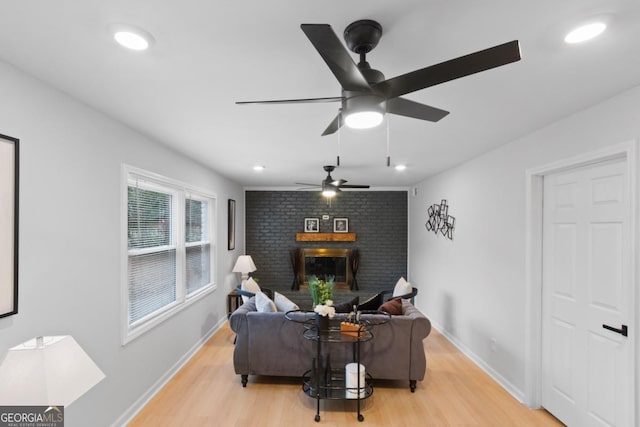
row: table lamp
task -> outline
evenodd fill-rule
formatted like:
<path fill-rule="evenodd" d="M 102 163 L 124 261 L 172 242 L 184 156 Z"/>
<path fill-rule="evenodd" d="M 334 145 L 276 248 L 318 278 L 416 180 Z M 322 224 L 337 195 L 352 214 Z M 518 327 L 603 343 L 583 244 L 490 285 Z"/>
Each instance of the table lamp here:
<path fill-rule="evenodd" d="M 47 405 L 67 406 L 73 402 L 102 380 L 106 376 L 71 336 L 49 336 L 35 338 L 9 349 L 7 353 L 0 362 L 0 405 L 31 406 Z"/>
<path fill-rule="evenodd" d="M 238 258 L 232 271 L 241 273 L 242 281 L 242 285 L 249 278 L 248 274 L 251 272 L 256 271 L 257 269 L 250 255 L 242 255 L 238 257 Z"/>

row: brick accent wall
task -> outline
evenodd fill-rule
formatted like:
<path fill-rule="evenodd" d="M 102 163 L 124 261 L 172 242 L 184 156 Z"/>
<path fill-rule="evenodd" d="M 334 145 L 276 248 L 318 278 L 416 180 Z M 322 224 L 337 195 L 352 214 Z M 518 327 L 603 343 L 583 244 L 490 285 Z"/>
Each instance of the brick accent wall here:
<path fill-rule="evenodd" d="M 303 288 L 299 291 L 291 291 L 293 276 L 289 252 L 296 247 L 315 248 L 335 248 L 360 249 L 360 266 L 357 276 L 361 301 L 381 290 L 392 289 L 399 277 L 407 275 L 408 195 L 406 191 L 344 191 L 334 198 L 329 206 L 319 192 L 297 191 L 246 191 L 246 238 L 246 252 L 252 256 L 258 270 L 252 275 L 259 279 L 260 285 L 282 293 L 297 302 L 308 298 L 308 289 Z M 320 218 L 320 232 L 333 232 L 333 218 L 349 218 L 349 231 L 356 233 L 357 242 L 296 242 L 295 233 L 303 231 L 304 219 L 309 217 Z M 323 220 L 322 215 L 329 215 L 329 220 Z M 334 299 L 339 300 L 339 291 Z"/>

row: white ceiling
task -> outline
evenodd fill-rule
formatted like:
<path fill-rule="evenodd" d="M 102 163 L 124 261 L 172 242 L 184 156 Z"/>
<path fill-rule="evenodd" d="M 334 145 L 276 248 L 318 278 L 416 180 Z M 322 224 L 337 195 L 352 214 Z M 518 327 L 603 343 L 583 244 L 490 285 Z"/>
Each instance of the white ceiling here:
<path fill-rule="evenodd" d="M 299 27 L 301 23 L 329 23 L 340 38 L 346 25 L 358 19 L 375 19 L 384 27 L 380 45 L 366 58 L 389 78 L 515 39 L 520 40 L 522 61 L 406 95 L 410 99 L 447 110 L 452 113 L 436 124 L 397 116 L 389 118 L 391 164 L 405 163 L 409 168 L 402 173 L 386 167 L 386 126 L 367 131 L 343 130 L 340 134 L 341 167 L 332 175 L 352 183 L 399 187 L 408 186 L 552 122 L 640 84 L 640 0 L 550 0 L 524 1 L 430 0 L 326 0 L 322 1 L 248 0 L 224 1 L 198 0 L 27 0 L 0 2 L 0 58 L 139 131 L 178 150 L 245 186 L 293 186 L 295 182 L 318 182 L 325 177 L 321 165 L 334 164 L 338 149 L 338 134 L 321 138 L 321 133 L 337 113 L 338 104 L 260 105 L 237 106 L 234 101 L 340 96 L 339 84 Z M 155 36 L 156 43 L 145 53 L 128 51 L 114 44 L 106 27 L 116 22 L 140 26 Z M 562 41 L 565 33 L 575 24 L 596 15 L 606 15 L 610 25 L 604 35 L 589 44 L 569 46 Z M 251 170 L 256 163 L 267 167 L 261 174 Z"/>

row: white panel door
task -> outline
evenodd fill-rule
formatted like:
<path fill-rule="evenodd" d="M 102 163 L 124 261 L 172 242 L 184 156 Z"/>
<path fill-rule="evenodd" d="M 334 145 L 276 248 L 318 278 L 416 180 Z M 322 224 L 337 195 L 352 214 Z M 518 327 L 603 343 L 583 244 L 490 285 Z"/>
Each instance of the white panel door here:
<path fill-rule="evenodd" d="M 542 405 L 568 426 L 631 426 L 633 406 L 633 387 L 632 334 L 625 338 L 622 333 L 605 329 L 603 324 L 618 329 L 628 324 L 631 305 L 631 243 L 628 186 L 625 160 L 602 163 L 545 176 L 544 181 L 543 232 L 543 292 Z"/>

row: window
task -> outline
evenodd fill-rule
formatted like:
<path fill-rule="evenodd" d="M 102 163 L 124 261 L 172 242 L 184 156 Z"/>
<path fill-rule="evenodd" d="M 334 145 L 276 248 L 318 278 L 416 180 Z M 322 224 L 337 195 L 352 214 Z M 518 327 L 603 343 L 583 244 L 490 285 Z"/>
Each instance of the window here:
<path fill-rule="evenodd" d="M 126 196 L 126 276 L 123 280 L 126 298 L 126 317 L 124 343 L 134 338 L 209 291 L 215 289 L 213 265 L 214 247 L 211 240 L 215 198 L 162 177 L 131 168 L 125 166 Z"/>
<path fill-rule="evenodd" d="M 185 202 L 185 236 L 186 258 L 186 289 L 188 295 L 208 285 L 210 281 L 210 243 L 208 239 L 208 215 L 209 205 L 206 200 L 198 199 L 191 195 Z"/>

